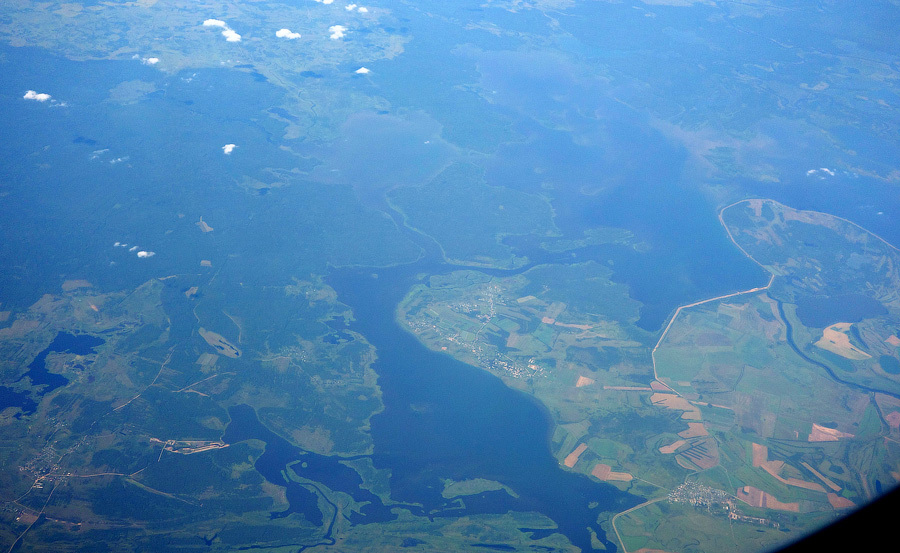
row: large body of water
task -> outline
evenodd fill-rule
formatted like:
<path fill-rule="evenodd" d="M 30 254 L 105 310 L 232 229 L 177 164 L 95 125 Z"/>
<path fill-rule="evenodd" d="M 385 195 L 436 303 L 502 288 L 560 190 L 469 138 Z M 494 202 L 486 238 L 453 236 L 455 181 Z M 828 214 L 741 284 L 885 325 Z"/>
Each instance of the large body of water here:
<path fill-rule="evenodd" d="M 617 512 L 638 504 L 643 499 L 585 476 L 562 470 L 548 448 L 553 425 L 548 412 L 532 397 L 507 387 L 496 377 L 442 354 L 428 350 L 394 320 L 395 307 L 424 270 L 431 274 L 450 271 L 455 268 L 424 260 L 414 264 L 385 269 L 349 269 L 334 271 L 328 281 L 338 292 L 339 298 L 353 308 L 355 320 L 348 326 L 364 335 L 378 350 L 377 370 L 385 409 L 371 419 L 375 451 L 371 458 L 376 468 L 390 471 L 391 498 L 420 516 L 455 517 L 476 514 L 501 514 L 511 511 L 539 512 L 553 520 L 563 534 L 585 551 L 593 550 L 591 533 L 609 550 L 617 549 L 597 523 L 604 512 Z M 284 480 L 282 473 L 288 466 L 299 475 L 348 494 L 368 505 L 350 520 L 355 524 L 377 523 L 396 518 L 377 497 L 361 487 L 362 480 L 338 458 L 317 455 L 293 446 L 263 426 L 248 405 L 230 408 L 231 421 L 223 438 L 229 444 L 253 438 L 266 442 L 266 452 L 257 460 L 256 469 L 270 482 L 285 487 L 290 505 L 286 511 L 272 513 L 275 518 L 298 512 L 311 522 L 328 527 L 321 543 L 332 543 L 330 513 L 323 513 L 316 505 L 316 486 Z M 501 482 L 516 492 L 516 498 L 501 490 L 464 497 L 463 503 L 442 497 L 444 479 L 460 480 L 483 478 Z M 532 534 L 536 539 L 549 533 L 536 530 Z"/>
<path fill-rule="evenodd" d="M 614 281 L 627 284 L 632 297 L 642 303 L 638 326 L 653 333 L 663 326 L 675 306 L 722 293 L 751 288 L 766 280 L 762 270 L 733 247 L 718 222 L 716 208 L 694 183 L 683 178 L 688 153 L 653 127 L 645 116 L 621 105 L 565 72 L 558 79 L 583 106 L 566 115 L 573 130 L 549 129 L 535 123 L 520 122 L 520 130 L 529 140 L 504 144 L 487 165 L 486 180 L 491 185 L 508 187 L 547 197 L 552 202 L 555 224 L 568 238 L 579 239 L 585 230 L 600 227 L 628 228 L 649 250 L 640 253 L 629 247 L 607 247 L 598 252 L 595 260 L 612 268 Z M 552 113 L 556 102 L 533 81 L 532 66 L 554 62 L 523 54 L 507 54 L 501 62 L 483 63 L 481 69 L 491 86 L 498 88 L 498 94 L 527 93 L 528 98 L 543 98 L 543 102 L 529 108 L 543 115 Z"/>
<path fill-rule="evenodd" d="M 391 491 L 394 500 L 420 504 L 434 516 L 457 516 L 472 512 L 503 513 L 512 510 L 541 512 L 559 524 L 560 531 L 585 551 L 592 550 L 589 529 L 593 530 L 607 548 L 615 549 L 596 522 L 603 511 L 621 511 L 640 502 L 640 498 L 577 474 L 563 471 L 548 449 L 552 423 L 546 410 L 534 398 L 509 388 L 493 375 L 427 349 L 394 321 L 395 307 L 415 281 L 416 274 L 427 268 L 431 274 L 452 269 L 420 264 L 380 270 L 344 270 L 333 273 L 328 281 L 338 292 L 340 300 L 353 307 L 355 319 L 350 328 L 362 333 L 378 350 L 376 365 L 386 410 L 372 418 L 372 432 L 376 447 L 373 459 L 376 467 L 391 470 Z M 484 478 L 501 482 L 516 491 L 518 499 L 499 491 L 466 500 L 467 508 L 461 511 L 455 503 L 449 512 L 447 500 L 441 496 L 443 479 L 463 480 L 471 478 Z"/>

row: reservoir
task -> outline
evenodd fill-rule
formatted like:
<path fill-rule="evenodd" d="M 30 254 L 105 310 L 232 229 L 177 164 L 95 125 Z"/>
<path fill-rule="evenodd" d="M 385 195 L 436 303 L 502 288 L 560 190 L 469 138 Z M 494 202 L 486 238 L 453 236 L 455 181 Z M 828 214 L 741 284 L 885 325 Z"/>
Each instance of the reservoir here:
<path fill-rule="evenodd" d="M 539 512 L 554 520 L 563 534 L 584 551 L 592 551 L 590 528 L 609 551 L 617 546 L 605 537 L 596 520 L 604 511 L 618 512 L 640 503 L 643 499 L 575 473 L 563 471 L 548 449 L 552 423 L 545 409 L 533 398 L 505 386 L 499 379 L 481 370 L 427 349 L 394 322 L 394 309 L 415 280 L 415 275 L 426 269 L 431 275 L 442 270 L 417 264 L 386 269 L 347 269 L 334 272 L 328 279 L 342 301 L 352 307 L 355 317 L 349 328 L 361 333 L 377 348 L 378 359 L 374 364 L 383 394 L 384 411 L 372 418 L 372 433 L 375 443 L 374 466 L 391 471 L 391 492 L 393 500 L 421 505 L 432 516 L 461 516 L 478 513 L 504 513 L 510 510 Z M 459 509 L 458 501 L 452 505 L 442 495 L 442 479 L 464 480 L 474 478 L 494 479 L 510 487 L 519 495 L 517 499 L 501 491 L 465 498 L 466 509 Z"/>
<path fill-rule="evenodd" d="M 803 296 L 798 298 L 796 315 L 805 326 L 812 328 L 824 328 L 839 322 L 855 323 L 867 318 L 872 318 L 884 315 L 888 312 L 881 303 L 874 298 L 861 294 L 844 294 L 833 296 Z"/>

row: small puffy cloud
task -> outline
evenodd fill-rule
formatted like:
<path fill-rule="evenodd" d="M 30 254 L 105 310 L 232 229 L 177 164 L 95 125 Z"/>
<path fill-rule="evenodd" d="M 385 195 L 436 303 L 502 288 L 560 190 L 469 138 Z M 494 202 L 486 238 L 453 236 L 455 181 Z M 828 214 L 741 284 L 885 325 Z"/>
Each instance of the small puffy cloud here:
<path fill-rule="evenodd" d="M 141 63 L 145 65 L 153 65 L 157 64 L 160 60 L 156 57 L 141 57 L 136 54 L 131 57 L 134 59 L 140 60 Z"/>
<path fill-rule="evenodd" d="M 368 13 L 369 10 L 365 7 L 360 7 L 356 10 L 360 13 Z"/>
<path fill-rule="evenodd" d="M 330 39 L 335 40 L 340 39 L 344 37 L 347 30 L 347 28 L 341 25 L 334 25 L 329 27 L 328 31 L 330 34 Z"/>
<path fill-rule="evenodd" d="M 241 35 L 231 29 L 225 29 L 221 34 L 226 37 L 226 42 L 241 42 Z"/>
<path fill-rule="evenodd" d="M 357 5 L 355 4 L 350 4 L 344 7 L 348 11 L 352 11 L 357 8 Z"/>
<path fill-rule="evenodd" d="M 40 102 L 45 102 L 51 99 L 51 95 L 44 93 L 38 93 L 33 90 L 29 90 L 24 94 L 23 98 L 28 100 L 32 100 Z"/>
<path fill-rule="evenodd" d="M 275 32 L 276 37 L 292 40 L 302 38 L 300 33 L 293 32 L 286 28 L 283 28 Z"/>
<path fill-rule="evenodd" d="M 321 3 L 325 5 L 328 5 L 333 3 L 333 0 L 315 0 L 316 2 Z"/>
<path fill-rule="evenodd" d="M 236 147 L 236 144 L 227 144 L 222 147 L 222 149 L 224 154 L 229 156 Z"/>
<path fill-rule="evenodd" d="M 821 180 L 830 177 L 834 177 L 836 173 L 832 170 L 828 168 L 823 167 L 818 169 L 811 169 L 806 172 L 806 177 L 817 177 Z"/>
<path fill-rule="evenodd" d="M 216 27 L 224 29 L 221 34 L 225 37 L 228 42 L 241 42 L 241 35 L 236 32 L 228 26 L 226 22 L 218 19 L 208 19 L 203 22 L 203 26 L 210 27 Z"/>
<path fill-rule="evenodd" d="M 366 74 L 370 73 L 370 70 L 368 68 L 364 67 L 361 67 L 354 72 L 357 74 Z"/>
<path fill-rule="evenodd" d="M 130 246 L 126 243 L 116 241 L 113 245 L 113 247 L 118 247 L 126 249 L 131 253 L 135 253 L 138 258 L 148 258 L 157 254 L 152 251 L 140 250 L 138 246 Z M 112 264 L 116 264 L 113 261 Z"/>

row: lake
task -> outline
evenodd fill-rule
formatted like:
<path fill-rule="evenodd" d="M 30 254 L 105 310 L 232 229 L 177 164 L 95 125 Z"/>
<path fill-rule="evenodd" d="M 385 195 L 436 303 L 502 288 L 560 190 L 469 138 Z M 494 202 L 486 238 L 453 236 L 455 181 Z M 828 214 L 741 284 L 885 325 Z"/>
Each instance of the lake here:
<path fill-rule="evenodd" d="M 532 397 L 509 388 L 493 375 L 426 348 L 394 321 L 394 309 L 420 272 L 447 272 L 451 267 L 426 266 L 425 262 L 387 269 L 348 269 L 333 272 L 327 281 L 338 291 L 339 299 L 353 308 L 356 320 L 349 327 L 364 334 L 379 351 L 375 365 L 386 410 L 372 418 L 372 433 L 375 443 L 374 466 L 391 470 L 391 496 L 398 501 L 419 504 L 439 517 L 449 504 L 441 495 L 443 479 L 463 480 L 477 477 L 499 481 L 516 491 L 518 499 L 501 492 L 465 500 L 468 509 L 459 510 L 457 505 L 446 515 L 459 516 L 471 512 L 503 513 L 512 510 L 540 512 L 556 522 L 563 534 L 585 551 L 592 550 L 588 528 L 592 529 L 608 549 L 615 550 L 615 544 L 607 540 L 596 519 L 604 511 L 618 512 L 639 503 L 642 499 L 585 476 L 564 471 L 549 451 L 549 434 L 553 427 L 548 412 Z"/>

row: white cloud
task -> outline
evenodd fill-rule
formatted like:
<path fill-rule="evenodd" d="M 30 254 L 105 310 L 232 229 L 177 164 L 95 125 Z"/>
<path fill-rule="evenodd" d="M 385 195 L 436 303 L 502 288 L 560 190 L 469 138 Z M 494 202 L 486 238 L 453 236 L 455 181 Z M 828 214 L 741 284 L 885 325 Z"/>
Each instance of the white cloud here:
<path fill-rule="evenodd" d="M 344 37 L 347 30 L 347 28 L 341 25 L 334 25 L 329 27 L 328 31 L 331 39 L 336 40 Z"/>
<path fill-rule="evenodd" d="M 300 33 L 293 32 L 286 28 L 283 28 L 275 32 L 276 37 L 282 38 L 286 38 L 292 40 L 302 38 Z"/>
<path fill-rule="evenodd" d="M 208 19 L 203 22 L 203 26 L 210 27 L 218 27 L 223 29 L 222 34 L 228 42 L 237 42 L 241 41 L 241 35 L 236 32 L 228 26 L 226 22 L 216 19 Z"/>
<path fill-rule="evenodd" d="M 137 256 L 140 258 L 147 258 L 151 257 L 155 255 L 155 252 L 149 251 L 143 251 L 143 250 L 137 252 Z"/>
<path fill-rule="evenodd" d="M 120 157 L 110 160 L 109 163 L 112 164 L 116 164 L 124 162 L 131 158 L 129 157 L 131 156 L 122 156 L 124 157 Z"/>
<path fill-rule="evenodd" d="M 226 144 L 226 145 L 222 147 L 223 153 L 226 155 L 230 155 L 236 146 L 235 144 Z"/>
<path fill-rule="evenodd" d="M 350 4 L 344 7 L 348 11 L 352 11 L 357 8 L 357 5 L 355 4 Z"/>
<path fill-rule="evenodd" d="M 27 90 L 23 97 L 25 99 L 32 100 L 40 102 L 45 102 L 51 99 L 51 95 L 44 93 L 38 93 L 33 90 Z"/>
<path fill-rule="evenodd" d="M 316 2 L 321 3 L 325 5 L 328 5 L 333 3 L 333 0 L 315 0 Z"/>
<path fill-rule="evenodd" d="M 364 67 L 361 67 L 355 71 L 355 73 L 360 74 L 366 74 L 370 73 L 370 70 L 368 68 Z"/>
<path fill-rule="evenodd" d="M 157 64 L 160 60 L 156 57 L 141 57 L 136 54 L 132 56 L 132 59 L 139 59 L 142 64 L 147 65 L 153 65 Z"/>
<path fill-rule="evenodd" d="M 818 169 L 811 169 L 806 172 L 806 177 L 818 177 L 818 179 L 823 180 L 828 177 L 833 177 L 837 174 L 834 171 L 828 168 L 823 167 Z"/>
<path fill-rule="evenodd" d="M 226 37 L 226 41 L 231 42 L 237 42 L 241 41 L 241 35 L 231 29 L 225 29 L 221 34 Z"/>
<path fill-rule="evenodd" d="M 113 247 L 119 247 L 121 244 L 121 242 L 117 241 L 113 244 Z"/>
<path fill-rule="evenodd" d="M 365 7 L 359 7 L 357 11 L 360 13 L 368 13 L 369 10 Z"/>

